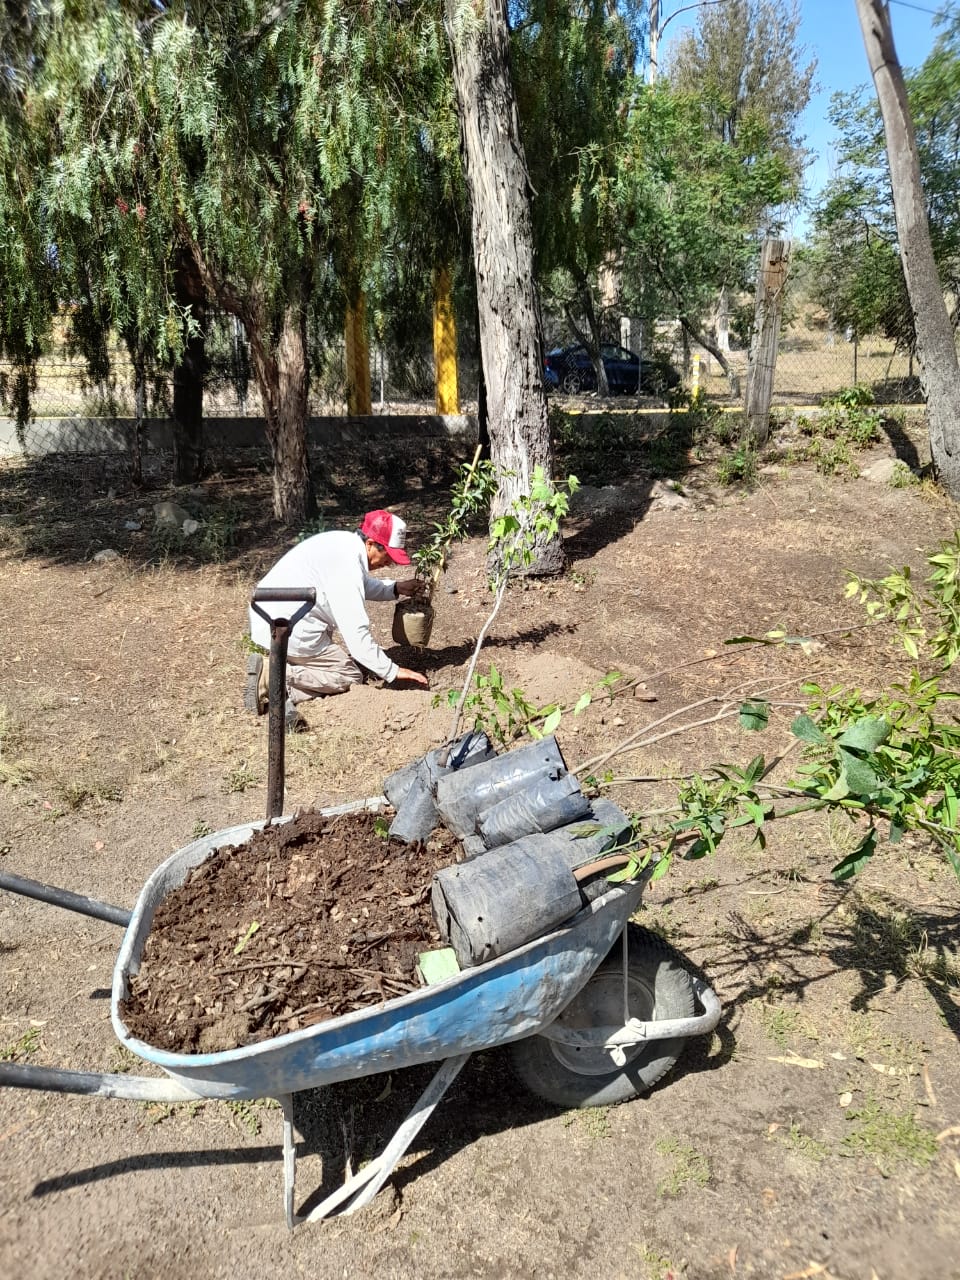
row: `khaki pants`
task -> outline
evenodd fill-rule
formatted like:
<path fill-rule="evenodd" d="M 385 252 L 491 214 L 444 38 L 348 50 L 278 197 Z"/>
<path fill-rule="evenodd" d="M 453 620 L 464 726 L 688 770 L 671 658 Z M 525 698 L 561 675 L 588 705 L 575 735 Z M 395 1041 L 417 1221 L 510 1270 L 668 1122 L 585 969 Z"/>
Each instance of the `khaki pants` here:
<path fill-rule="evenodd" d="M 361 669 L 341 646 L 331 642 L 320 654 L 308 659 L 298 656 L 287 660 L 287 692 L 294 705 L 313 698 L 344 693 L 353 685 L 362 681 L 363 673 Z M 269 673 L 269 659 L 265 656 L 261 672 L 258 692 L 265 703 L 267 694 Z"/>

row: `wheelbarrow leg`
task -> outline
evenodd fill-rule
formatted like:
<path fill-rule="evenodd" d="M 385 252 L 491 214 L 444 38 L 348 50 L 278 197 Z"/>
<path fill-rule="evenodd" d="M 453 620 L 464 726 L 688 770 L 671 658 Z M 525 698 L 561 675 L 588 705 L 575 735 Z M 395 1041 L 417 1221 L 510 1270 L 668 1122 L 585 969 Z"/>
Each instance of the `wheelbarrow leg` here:
<path fill-rule="evenodd" d="M 282 1111 L 283 1137 L 284 1212 L 288 1229 L 292 1231 L 296 1223 L 296 1217 L 294 1211 L 294 1200 L 296 1153 L 293 1120 L 293 1094 L 285 1094 L 277 1098 Z"/>
<path fill-rule="evenodd" d="M 472 1054 L 466 1053 L 445 1060 L 405 1120 L 381 1154 L 348 1180 L 304 1217 L 294 1220 L 308 1223 L 324 1219 L 342 1207 L 345 1214 L 350 1214 L 370 1203 L 389 1177 Z"/>

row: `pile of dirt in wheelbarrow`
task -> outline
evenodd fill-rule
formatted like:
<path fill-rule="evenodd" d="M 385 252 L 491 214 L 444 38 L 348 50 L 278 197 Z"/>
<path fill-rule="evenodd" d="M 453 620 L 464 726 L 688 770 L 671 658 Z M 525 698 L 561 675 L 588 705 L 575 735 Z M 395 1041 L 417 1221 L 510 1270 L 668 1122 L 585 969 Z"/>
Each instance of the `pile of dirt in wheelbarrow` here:
<path fill-rule="evenodd" d="M 328 816 L 309 811 L 286 823 L 268 825 L 243 844 L 217 850 L 159 905 L 144 947 L 140 968 L 121 1013 L 136 1038 L 173 1052 L 215 1052 L 271 1038 L 409 992 L 420 985 L 415 972 L 419 952 L 441 945 L 430 911 L 430 882 L 435 871 L 456 861 L 461 848 L 453 835 L 438 829 L 427 842 L 405 845 L 386 839 L 384 820 L 371 813 Z"/>

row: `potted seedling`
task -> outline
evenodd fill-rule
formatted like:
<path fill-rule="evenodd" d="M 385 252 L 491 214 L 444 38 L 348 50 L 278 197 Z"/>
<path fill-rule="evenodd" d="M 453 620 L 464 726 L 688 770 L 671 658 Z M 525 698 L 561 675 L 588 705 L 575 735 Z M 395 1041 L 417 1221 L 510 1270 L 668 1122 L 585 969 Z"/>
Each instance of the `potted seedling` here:
<path fill-rule="evenodd" d="M 433 533 L 421 547 L 411 553 L 417 577 L 422 584 L 417 596 L 397 602 L 394 613 L 392 635 L 394 642 L 422 648 L 429 644 L 435 613 L 432 601 L 438 583 L 445 569 L 452 544 L 467 536 L 467 519 L 489 504 L 495 487 L 493 467 L 489 461 L 481 461 L 479 446 L 471 462 L 461 466 L 458 479 L 451 493 L 451 507 L 446 517 L 433 525 Z"/>

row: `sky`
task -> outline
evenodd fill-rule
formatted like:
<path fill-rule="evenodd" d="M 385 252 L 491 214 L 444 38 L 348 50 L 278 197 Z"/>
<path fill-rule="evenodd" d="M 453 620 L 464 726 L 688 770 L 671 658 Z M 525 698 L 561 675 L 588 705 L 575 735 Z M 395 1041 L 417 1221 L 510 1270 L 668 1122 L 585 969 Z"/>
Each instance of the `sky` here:
<path fill-rule="evenodd" d="M 806 144 L 815 157 L 806 174 L 807 191 L 813 195 L 832 177 L 835 169 L 834 132 L 826 117 L 832 93 L 872 84 L 854 0 L 800 0 L 801 39 L 818 61 L 816 78 L 821 88 L 813 97 L 802 119 L 801 130 L 806 136 Z M 932 50 L 938 32 L 934 25 L 934 16 L 939 6 L 938 0 L 910 0 L 909 4 L 891 0 L 890 11 L 895 45 L 901 65 L 906 69 L 917 69 Z"/>
<path fill-rule="evenodd" d="M 808 197 L 816 194 L 833 175 L 835 169 L 834 132 L 826 117 L 833 92 L 851 90 L 860 85 L 871 85 L 871 79 L 854 0 L 799 0 L 801 20 L 800 40 L 807 50 L 806 64 L 813 56 L 818 61 L 815 82 L 818 87 L 801 119 L 801 132 L 805 137 L 805 144 L 814 157 L 804 176 Z M 918 68 L 932 49 L 938 33 L 933 20 L 943 0 L 890 0 L 890 11 L 897 54 L 903 68 Z M 676 22 L 671 22 L 664 36 L 667 45 L 683 28 L 696 23 L 697 13 L 694 0 L 661 0 L 661 11 L 667 21 L 676 13 Z M 801 212 L 789 234 L 803 235 L 807 225 L 807 215 Z M 689 4 L 691 8 L 682 13 L 682 7 Z"/>

